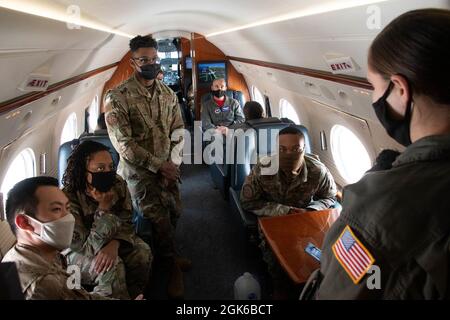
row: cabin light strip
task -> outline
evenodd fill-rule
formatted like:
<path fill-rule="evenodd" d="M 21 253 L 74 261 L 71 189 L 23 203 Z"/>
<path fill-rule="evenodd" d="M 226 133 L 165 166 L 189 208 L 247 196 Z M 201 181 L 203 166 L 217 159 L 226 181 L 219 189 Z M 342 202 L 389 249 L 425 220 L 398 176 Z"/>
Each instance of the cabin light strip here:
<path fill-rule="evenodd" d="M 20 12 L 45 18 L 62 22 L 69 24 L 96 30 L 129 38 L 133 38 L 132 35 L 111 28 L 105 25 L 84 19 L 83 18 L 83 13 L 82 10 L 78 18 L 73 14 L 66 12 L 64 8 L 59 8 L 51 7 L 42 3 L 39 3 L 35 1 L 19 0 L 0 0 L 0 8 L 10 9 L 11 10 Z M 69 7 L 67 7 L 67 11 L 69 11 Z"/>
<path fill-rule="evenodd" d="M 206 35 L 206 37 L 213 37 L 219 35 L 237 31 L 255 27 L 270 24 L 289 20 L 319 14 L 330 12 L 357 7 L 379 3 L 388 1 L 390 0 L 360 0 L 342 1 L 338 1 L 334 0 L 324 4 L 318 5 L 313 6 L 309 8 L 265 19 L 251 23 L 236 27 L 227 29 L 222 31 L 214 32 Z"/>

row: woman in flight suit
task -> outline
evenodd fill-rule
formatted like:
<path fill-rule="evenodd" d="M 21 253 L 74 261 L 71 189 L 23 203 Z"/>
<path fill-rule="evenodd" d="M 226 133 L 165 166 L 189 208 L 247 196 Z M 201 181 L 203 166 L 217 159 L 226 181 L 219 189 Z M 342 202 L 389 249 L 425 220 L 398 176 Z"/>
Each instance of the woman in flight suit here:
<path fill-rule="evenodd" d="M 369 172 L 358 182 L 344 188 L 342 214 L 327 234 L 324 242 L 320 271 L 313 273 L 300 298 L 331 299 L 450 299 L 450 203 L 447 198 L 450 190 L 450 77 L 450 10 L 426 9 L 408 12 L 395 19 L 376 37 L 369 50 L 368 69 L 368 80 L 373 86 L 373 108 L 379 120 L 390 136 L 407 148 L 395 159 L 390 169 Z"/>

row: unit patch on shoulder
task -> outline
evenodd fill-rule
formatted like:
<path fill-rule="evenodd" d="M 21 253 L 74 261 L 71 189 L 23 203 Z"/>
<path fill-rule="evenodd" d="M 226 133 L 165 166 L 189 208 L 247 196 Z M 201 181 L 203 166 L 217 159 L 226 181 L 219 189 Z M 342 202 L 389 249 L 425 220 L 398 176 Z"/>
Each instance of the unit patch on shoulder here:
<path fill-rule="evenodd" d="M 367 249 L 355 235 L 349 226 L 347 225 L 337 240 L 332 247 L 333 252 L 336 258 L 349 276 L 355 284 L 358 284 L 361 279 L 365 276 L 370 267 L 374 264 L 375 260 L 371 254 Z"/>
<path fill-rule="evenodd" d="M 111 126 L 115 126 L 118 122 L 117 116 L 113 113 L 112 112 L 108 112 L 106 115 L 106 122 Z"/>
<path fill-rule="evenodd" d="M 243 186 L 243 196 L 248 199 L 249 198 L 253 198 L 254 194 L 253 189 L 250 185 L 247 184 Z"/>

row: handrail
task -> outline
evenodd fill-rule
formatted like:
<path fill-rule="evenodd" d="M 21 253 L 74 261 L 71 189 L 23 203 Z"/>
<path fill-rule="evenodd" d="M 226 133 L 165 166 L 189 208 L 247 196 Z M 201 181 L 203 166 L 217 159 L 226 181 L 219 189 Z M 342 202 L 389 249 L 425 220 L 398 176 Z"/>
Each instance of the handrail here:
<path fill-rule="evenodd" d="M 311 77 L 322 79 L 356 87 L 370 90 L 374 90 L 372 86 L 367 80 L 363 78 L 350 76 L 340 75 L 336 75 L 329 72 L 317 70 L 294 66 L 257 60 L 243 58 L 231 56 L 226 56 L 230 60 L 237 61 L 249 64 L 280 70 Z"/>
<path fill-rule="evenodd" d="M 52 93 L 60 90 L 68 86 L 84 80 L 105 71 L 118 66 L 119 62 L 117 62 L 112 64 L 95 69 L 87 72 L 56 83 L 49 86 L 46 91 L 36 92 L 31 92 L 15 98 L 8 100 L 4 102 L 0 103 L 0 114 L 11 111 L 22 106 L 30 103 L 40 99 Z"/>

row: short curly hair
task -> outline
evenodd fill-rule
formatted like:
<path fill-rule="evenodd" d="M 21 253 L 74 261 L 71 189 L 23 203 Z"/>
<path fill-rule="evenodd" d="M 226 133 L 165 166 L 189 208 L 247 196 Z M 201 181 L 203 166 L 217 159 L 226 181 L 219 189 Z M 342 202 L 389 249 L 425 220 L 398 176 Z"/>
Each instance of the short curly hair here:
<path fill-rule="evenodd" d="M 131 39 L 129 43 L 130 49 L 132 52 L 136 52 L 139 48 L 153 48 L 158 49 L 158 46 L 157 41 L 150 36 L 141 36 L 139 35 Z"/>

